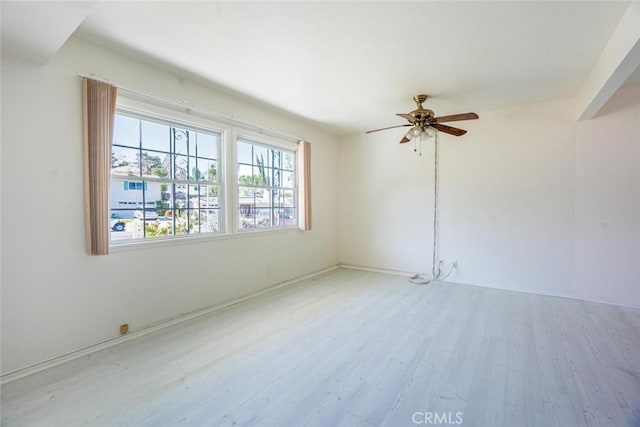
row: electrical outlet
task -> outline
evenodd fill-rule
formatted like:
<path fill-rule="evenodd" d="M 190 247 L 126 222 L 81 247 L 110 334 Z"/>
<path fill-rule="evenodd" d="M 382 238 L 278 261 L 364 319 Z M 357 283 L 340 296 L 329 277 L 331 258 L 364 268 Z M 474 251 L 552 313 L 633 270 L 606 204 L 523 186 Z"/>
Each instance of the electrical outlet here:
<path fill-rule="evenodd" d="M 127 324 L 122 324 L 120 327 L 120 334 L 123 335 L 127 334 L 129 331 L 129 325 Z"/>

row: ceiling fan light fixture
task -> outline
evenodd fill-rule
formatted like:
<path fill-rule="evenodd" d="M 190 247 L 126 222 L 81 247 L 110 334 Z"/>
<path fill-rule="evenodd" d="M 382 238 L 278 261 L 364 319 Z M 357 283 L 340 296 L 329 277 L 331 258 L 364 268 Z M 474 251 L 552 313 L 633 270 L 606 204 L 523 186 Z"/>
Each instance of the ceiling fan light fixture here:
<path fill-rule="evenodd" d="M 417 135 L 414 135 L 415 127 L 411 127 L 408 132 L 404 135 L 404 139 L 405 138 L 409 141 L 411 140 L 416 136 L 420 134 L 419 133 L 418 131 Z"/>
<path fill-rule="evenodd" d="M 405 136 L 408 140 L 412 140 L 414 138 L 418 138 L 422 141 L 425 141 L 434 137 L 437 131 L 433 128 L 429 126 L 419 127 L 421 126 L 414 126 L 409 130 Z"/>
<path fill-rule="evenodd" d="M 424 139 L 433 138 L 434 138 L 437 132 L 438 131 L 434 128 L 430 126 L 426 126 L 424 129 L 424 133 L 426 134 L 426 138 Z"/>

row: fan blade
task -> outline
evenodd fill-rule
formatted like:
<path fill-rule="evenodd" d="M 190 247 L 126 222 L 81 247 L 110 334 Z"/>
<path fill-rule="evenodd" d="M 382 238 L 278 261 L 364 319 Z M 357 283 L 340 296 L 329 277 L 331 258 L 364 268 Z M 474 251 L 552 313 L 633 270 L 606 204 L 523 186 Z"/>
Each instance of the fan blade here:
<path fill-rule="evenodd" d="M 457 128 L 441 124 L 436 123 L 429 125 L 432 127 L 440 131 L 456 136 L 461 136 L 463 135 L 468 131 Z"/>
<path fill-rule="evenodd" d="M 403 118 L 407 120 L 413 124 L 416 120 L 416 118 L 410 114 L 398 113 L 396 115 Z"/>
<path fill-rule="evenodd" d="M 367 134 L 380 131 L 396 128 L 400 127 L 413 126 L 410 124 L 402 124 L 404 125 L 399 125 L 383 128 L 372 130 L 365 132 Z"/>
<path fill-rule="evenodd" d="M 465 113 L 445 116 L 437 117 L 434 119 L 436 123 L 450 122 L 455 121 L 468 120 L 477 119 L 480 117 L 475 113 L 469 112 L 471 113 Z"/>
<path fill-rule="evenodd" d="M 400 142 L 400 144 L 402 144 L 406 143 L 410 141 L 410 139 L 408 139 L 405 135 Z"/>

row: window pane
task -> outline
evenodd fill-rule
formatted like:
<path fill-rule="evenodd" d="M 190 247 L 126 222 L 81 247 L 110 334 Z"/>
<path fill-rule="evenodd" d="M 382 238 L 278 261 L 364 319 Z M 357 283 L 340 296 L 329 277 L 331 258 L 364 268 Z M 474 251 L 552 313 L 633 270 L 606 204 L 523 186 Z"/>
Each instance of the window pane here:
<path fill-rule="evenodd" d="M 143 197 L 143 182 L 139 179 L 112 173 L 110 187 L 110 224 L 112 241 L 122 240 L 143 237 L 142 223 L 137 217 L 142 213 L 144 208 Z"/>
<path fill-rule="evenodd" d="M 146 151 L 142 151 L 142 174 L 148 176 L 153 176 L 163 178 L 169 177 L 170 167 L 170 158 L 168 154 Z"/>
<path fill-rule="evenodd" d="M 281 225 L 284 226 L 296 226 L 297 224 L 297 219 L 296 208 L 291 207 L 287 207 L 282 210 L 280 215 L 281 217 Z"/>
<path fill-rule="evenodd" d="M 217 182 L 217 178 L 218 174 L 217 169 L 217 161 L 213 160 L 198 158 L 197 163 L 198 170 L 201 171 L 200 180 L 213 182 Z"/>
<path fill-rule="evenodd" d="M 189 210 L 188 213 L 188 233 L 193 234 L 201 233 L 200 232 L 200 217 L 198 208 L 193 210 Z"/>
<path fill-rule="evenodd" d="M 170 219 L 157 217 L 159 218 L 145 220 L 145 238 L 154 238 L 172 236 L 173 234 L 173 223 Z"/>
<path fill-rule="evenodd" d="M 162 183 L 158 182 L 150 181 L 145 181 L 143 184 L 145 200 L 145 218 L 157 218 L 158 214 L 157 210 L 158 206 L 163 206 L 163 187 Z"/>
<path fill-rule="evenodd" d="M 143 195 L 141 190 L 135 190 L 135 183 L 140 181 L 131 180 L 131 177 L 112 174 L 110 185 L 110 207 L 111 211 L 110 215 L 116 214 L 120 218 L 124 218 L 128 219 L 133 218 L 133 212 L 143 207 Z"/>
<path fill-rule="evenodd" d="M 289 152 L 285 152 L 284 151 L 283 156 L 282 168 L 291 171 L 293 171 L 294 167 L 294 158 L 293 153 Z"/>
<path fill-rule="evenodd" d="M 149 188 L 153 191 L 156 184 L 158 185 L 159 189 L 159 197 L 151 197 L 151 199 L 155 201 L 158 217 L 166 217 L 171 214 L 171 210 L 173 209 L 172 203 L 173 199 L 172 194 L 173 186 L 169 183 L 149 183 Z"/>
<path fill-rule="evenodd" d="M 184 156 L 174 156 L 174 178 L 181 180 L 187 180 L 188 176 L 189 164 L 188 157 Z"/>
<path fill-rule="evenodd" d="M 114 173 L 122 175 L 134 175 L 139 176 L 140 172 L 138 160 L 139 158 L 139 150 L 137 149 L 119 147 L 113 146 L 112 153 L 112 174 Z"/>
<path fill-rule="evenodd" d="M 257 166 L 259 165 L 270 166 L 269 159 L 267 155 L 267 148 L 260 146 L 254 145 L 253 150 L 253 164 Z"/>
<path fill-rule="evenodd" d="M 173 212 L 173 221 L 175 225 L 175 234 L 178 235 L 192 234 L 196 234 L 200 232 L 200 221 L 198 211 L 198 209 L 178 209 Z"/>
<path fill-rule="evenodd" d="M 266 168 L 262 168 L 255 166 L 253 168 L 253 180 L 255 185 L 259 185 L 263 186 L 270 185 L 270 179 L 268 171 Z"/>
<path fill-rule="evenodd" d="M 199 201 L 201 188 L 197 185 L 189 185 L 188 188 L 188 202 L 187 207 L 190 208 L 198 208 L 199 206 Z"/>
<path fill-rule="evenodd" d="M 217 209 L 200 209 L 200 226 L 201 232 L 220 232 L 219 210 Z"/>
<path fill-rule="evenodd" d="M 202 186 L 201 189 L 199 202 L 198 207 L 201 208 L 219 208 L 219 199 L 218 201 L 219 193 L 219 186 Z"/>
<path fill-rule="evenodd" d="M 251 164 L 253 163 L 253 157 L 252 150 L 253 146 L 250 144 L 242 142 L 238 142 L 238 163 Z"/>
<path fill-rule="evenodd" d="M 294 188 L 295 186 L 295 178 L 293 172 L 288 172 L 284 171 L 286 172 L 282 172 L 282 179 L 281 186 L 287 188 Z"/>
<path fill-rule="evenodd" d="M 282 173 L 280 169 L 273 168 L 275 169 L 269 169 L 265 172 L 268 174 L 268 179 L 269 185 L 273 185 L 275 187 L 281 187 L 282 185 L 281 178 L 282 180 Z"/>
<path fill-rule="evenodd" d="M 272 209 L 258 209 L 256 217 L 256 228 L 268 228 L 272 226 Z"/>
<path fill-rule="evenodd" d="M 244 187 L 240 186 L 238 190 L 239 194 L 239 198 L 241 203 L 245 202 L 248 203 L 254 204 L 254 197 L 256 192 L 260 192 L 262 190 L 251 187 Z"/>
<path fill-rule="evenodd" d="M 291 207 L 296 206 L 295 201 L 295 192 L 291 190 L 285 190 L 284 192 L 283 190 L 284 202 L 284 206 L 287 207 Z"/>
<path fill-rule="evenodd" d="M 197 139 L 197 157 L 204 157 L 212 159 L 219 159 L 218 149 L 221 138 L 220 134 L 211 135 L 203 133 L 197 133 L 196 137 Z"/>
<path fill-rule="evenodd" d="M 175 235 L 182 235 L 187 234 L 188 230 L 188 213 L 187 209 L 176 209 L 174 212 L 174 218 L 173 218 L 175 226 Z"/>
<path fill-rule="evenodd" d="M 172 128 L 173 133 L 175 152 L 176 154 L 189 155 L 195 155 L 195 132 L 181 129 L 177 128 Z"/>
<path fill-rule="evenodd" d="M 148 121 L 141 121 L 142 129 L 142 148 L 166 152 L 170 152 L 170 126 Z"/>
<path fill-rule="evenodd" d="M 245 230 L 255 228 L 255 212 L 250 213 L 245 209 L 241 207 L 239 214 L 239 230 Z"/>
<path fill-rule="evenodd" d="M 133 215 L 133 211 L 125 212 L 127 211 L 112 210 L 112 215 L 110 220 L 111 238 L 112 241 L 131 239 L 133 224 L 132 220 L 123 217 L 131 216 Z"/>
<path fill-rule="evenodd" d="M 272 207 L 279 207 L 283 206 L 283 194 L 282 190 L 275 189 L 271 191 L 272 205 Z"/>
<path fill-rule="evenodd" d="M 140 120 L 120 115 L 116 115 L 114 125 L 113 144 L 117 145 L 121 145 L 138 148 L 140 145 Z"/>
<path fill-rule="evenodd" d="M 207 171 L 206 170 L 202 170 L 198 168 L 198 163 L 195 157 L 188 157 L 189 169 L 189 180 L 199 181 L 205 179 Z"/>
<path fill-rule="evenodd" d="M 277 169 L 281 169 L 282 167 L 282 152 L 278 150 L 269 150 L 269 166 Z"/>
<path fill-rule="evenodd" d="M 174 209 L 179 209 L 187 207 L 187 185 L 181 184 L 174 184 L 174 194 L 173 205 Z"/>
<path fill-rule="evenodd" d="M 256 189 L 247 187 L 239 187 L 238 194 L 239 192 L 239 225 L 241 229 L 255 228 L 255 220 L 256 208 L 255 195 Z"/>
<path fill-rule="evenodd" d="M 271 191 L 267 189 L 255 189 L 255 204 L 256 208 L 268 208 L 272 207 L 271 202 Z"/>
<path fill-rule="evenodd" d="M 252 185 L 254 184 L 252 168 L 253 167 L 249 166 L 241 164 L 242 165 L 238 165 L 238 183 L 241 184 L 248 185 Z"/>

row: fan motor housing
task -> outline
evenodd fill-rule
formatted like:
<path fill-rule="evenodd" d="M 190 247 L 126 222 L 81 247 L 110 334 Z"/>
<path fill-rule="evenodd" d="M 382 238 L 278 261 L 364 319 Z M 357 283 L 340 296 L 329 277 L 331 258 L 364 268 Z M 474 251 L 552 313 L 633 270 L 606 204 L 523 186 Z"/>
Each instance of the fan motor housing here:
<path fill-rule="evenodd" d="M 432 120 L 435 116 L 433 111 L 428 109 L 420 108 L 419 109 L 412 111 L 410 114 L 416 118 L 416 121 L 421 122 L 427 122 Z"/>

